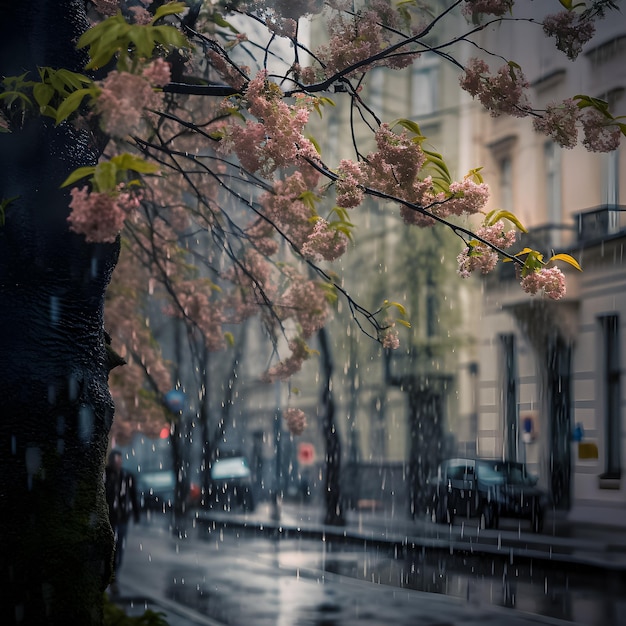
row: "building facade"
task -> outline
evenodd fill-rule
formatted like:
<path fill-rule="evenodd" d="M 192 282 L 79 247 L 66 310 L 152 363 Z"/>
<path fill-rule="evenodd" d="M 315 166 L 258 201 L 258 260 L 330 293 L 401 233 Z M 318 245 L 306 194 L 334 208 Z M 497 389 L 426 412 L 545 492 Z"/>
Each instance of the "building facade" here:
<path fill-rule="evenodd" d="M 624 435 L 625 416 L 623 372 L 626 359 L 626 262 L 623 255 L 626 236 L 623 193 L 626 183 L 626 150 L 624 145 L 609 154 L 589 153 L 581 146 L 568 151 L 533 130 L 530 119 L 494 118 L 477 108 L 471 125 L 475 140 L 483 149 L 484 174 L 493 191 L 492 208 L 512 210 L 529 230 L 519 243 L 540 250 L 546 259 L 556 252 L 567 252 L 579 260 L 583 273 L 566 266 L 567 296 L 556 302 L 522 293 L 512 264 L 503 264 L 484 283 L 479 384 L 478 454 L 526 461 L 550 494 L 555 507 L 578 519 L 626 521 L 626 481 L 621 479 L 626 451 Z M 610 17 L 598 23 L 596 36 L 573 63 L 555 49 L 536 24 L 517 24 L 513 30 L 504 27 L 486 32 L 484 45 L 521 64 L 530 83 L 531 101 L 539 108 L 579 93 L 607 100 L 616 114 L 625 109 L 626 63 L 626 30 L 622 20 Z M 541 21 L 543 7 L 532 5 L 529 16 Z"/>

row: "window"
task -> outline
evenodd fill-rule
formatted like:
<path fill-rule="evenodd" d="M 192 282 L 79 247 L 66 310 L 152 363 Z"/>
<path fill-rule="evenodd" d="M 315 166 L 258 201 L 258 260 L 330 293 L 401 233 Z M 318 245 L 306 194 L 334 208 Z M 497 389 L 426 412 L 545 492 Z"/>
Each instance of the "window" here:
<path fill-rule="evenodd" d="M 548 225 L 553 226 L 558 226 L 561 222 L 561 205 L 562 201 L 561 196 L 561 151 L 555 143 L 551 141 L 544 145 L 546 199 L 546 216 Z M 551 246 L 559 247 L 560 243 L 559 238 L 560 230 L 552 228 Z"/>
<path fill-rule="evenodd" d="M 605 458 L 605 478 L 619 478 L 621 473 L 621 412 L 620 408 L 621 382 L 619 350 L 619 317 L 615 315 L 608 315 L 599 318 L 602 336 L 602 364 L 603 390 L 605 399 L 604 414 Z"/>
<path fill-rule="evenodd" d="M 513 190 L 512 167 L 512 161 L 510 156 L 505 156 L 499 160 L 499 176 L 500 198 L 500 209 L 513 212 Z"/>
<path fill-rule="evenodd" d="M 423 55 L 413 66 L 411 80 L 411 111 L 413 117 L 428 115 L 436 112 L 438 108 L 438 93 L 439 71 L 438 59 L 434 56 Z"/>
<path fill-rule="evenodd" d="M 604 161 L 602 186 L 603 184 L 602 195 L 602 203 L 608 205 L 615 205 L 619 204 L 619 148 L 603 155 Z M 613 229 L 608 232 L 616 232 L 617 228 L 617 220 L 614 220 Z M 611 229 L 611 223 L 608 228 Z"/>

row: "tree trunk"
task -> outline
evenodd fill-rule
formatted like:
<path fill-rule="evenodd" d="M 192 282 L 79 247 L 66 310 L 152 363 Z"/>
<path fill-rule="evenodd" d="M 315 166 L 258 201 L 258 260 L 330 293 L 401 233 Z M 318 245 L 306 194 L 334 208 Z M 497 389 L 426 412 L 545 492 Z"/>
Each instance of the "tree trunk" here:
<path fill-rule="evenodd" d="M 104 293 L 117 258 L 118 245 L 89 245 L 68 230 L 69 194 L 58 187 L 75 167 L 95 164 L 98 154 L 88 135 L 64 123 L 58 127 L 35 116 L 20 130 L 0 136 L 0 199 L 17 198 L 6 208 L 6 220 L 0 228 L 0 494 L 1 519 L 0 586 L 4 600 L 0 606 L 1 624 L 102 624 L 102 592 L 109 581 L 113 543 L 104 500 L 103 469 L 113 408 L 108 389 L 108 366 L 103 320 Z M 36 66 L 64 67 L 81 71 L 86 60 L 73 49 L 76 39 L 87 26 L 83 2 L 76 0 L 22 0 L 0 3 L 0 76 L 20 75 L 28 69 L 36 79 Z"/>
<path fill-rule="evenodd" d="M 322 425 L 326 443 L 325 516 L 324 523 L 331 525 L 345 525 L 345 519 L 340 485 L 341 467 L 341 444 L 334 417 L 335 409 L 335 404 L 332 392 L 332 358 L 328 342 L 327 331 L 324 327 L 318 331 L 322 368 L 322 391 L 321 395 Z"/>

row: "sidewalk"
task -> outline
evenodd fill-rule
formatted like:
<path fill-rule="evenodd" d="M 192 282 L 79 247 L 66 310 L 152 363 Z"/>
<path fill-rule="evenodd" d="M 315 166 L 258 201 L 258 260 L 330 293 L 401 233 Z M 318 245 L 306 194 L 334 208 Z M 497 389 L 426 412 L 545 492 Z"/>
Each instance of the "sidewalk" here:
<path fill-rule="evenodd" d="M 409 549 L 420 548 L 443 551 L 469 551 L 473 554 L 509 556 L 512 560 L 529 559 L 567 565 L 568 569 L 576 567 L 595 568 L 626 576 L 626 532 L 620 527 L 570 521 L 566 516 L 550 514 L 546 517 L 544 532 L 536 535 L 513 520 L 503 520 L 499 530 L 479 531 L 476 525 L 456 523 L 452 526 L 436 525 L 425 519 L 411 520 L 404 511 L 375 510 L 347 511 L 345 526 L 329 526 L 322 524 L 324 508 L 314 504 L 281 503 L 279 520 L 271 503 L 263 502 L 251 513 L 210 510 L 190 512 L 190 521 L 201 534 L 205 526 L 216 529 L 222 527 L 246 529 L 253 532 L 288 538 L 299 536 L 323 540 L 336 539 L 370 545 L 394 545 Z M 412 592 L 421 594 L 420 604 L 427 610 L 443 613 L 449 608 L 452 612 L 446 624 L 452 626 L 481 623 L 473 621 L 480 617 L 491 624 L 524 625 L 539 624 L 564 625 L 570 622 L 493 606 L 472 606 L 466 620 L 462 600 L 432 593 Z M 226 624 L 170 601 L 159 589 L 145 585 L 143 580 L 126 581 L 124 597 L 114 600 L 131 615 L 141 615 L 146 608 L 163 612 L 169 626 L 222 626 Z M 373 595 L 384 593 L 384 586 L 375 585 L 370 590 Z M 392 622 L 369 622 L 381 626 Z M 339 621 L 336 626 L 342 626 L 345 622 Z"/>
<path fill-rule="evenodd" d="M 276 521 L 274 506 L 264 501 L 251 513 L 211 510 L 197 512 L 197 519 L 202 522 L 247 528 L 273 533 L 279 532 L 285 536 L 299 535 L 384 544 L 420 546 L 427 548 L 463 551 L 493 555 L 506 553 L 519 558 L 528 558 L 626 573 L 626 528 L 607 524 L 573 521 L 563 512 L 547 512 L 543 532 L 536 534 L 531 532 L 527 522 L 514 520 L 502 520 L 498 529 L 480 531 L 474 519 L 465 523 L 457 521 L 451 526 L 434 524 L 425 518 L 410 519 L 405 511 L 375 510 L 347 511 L 345 526 L 326 526 L 321 523 L 324 517 L 323 508 L 315 504 L 283 502 L 280 507 L 280 519 Z"/>

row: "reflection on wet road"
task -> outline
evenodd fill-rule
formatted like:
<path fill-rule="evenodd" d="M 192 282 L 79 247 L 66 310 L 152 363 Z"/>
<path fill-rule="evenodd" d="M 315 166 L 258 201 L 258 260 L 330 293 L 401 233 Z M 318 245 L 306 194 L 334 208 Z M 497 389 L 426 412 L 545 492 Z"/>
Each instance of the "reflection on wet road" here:
<path fill-rule="evenodd" d="M 120 579 L 137 589 L 147 585 L 169 600 L 189 608 L 217 623 L 244 626 L 360 626 L 378 624 L 416 625 L 493 624 L 559 623 L 533 618 L 532 614 L 548 616 L 590 626 L 626 624 L 625 584 L 616 573 L 603 579 L 580 572 L 544 571 L 531 564 L 511 564 L 505 559 L 488 559 L 420 549 L 416 551 L 358 546 L 305 539 L 274 540 L 234 531 L 195 529 L 184 540 L 175 540 L 165 525 L 142 525 L 133 529 Z"/>

